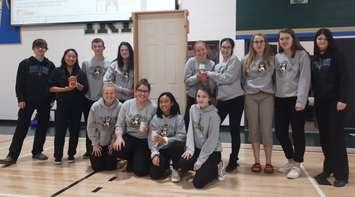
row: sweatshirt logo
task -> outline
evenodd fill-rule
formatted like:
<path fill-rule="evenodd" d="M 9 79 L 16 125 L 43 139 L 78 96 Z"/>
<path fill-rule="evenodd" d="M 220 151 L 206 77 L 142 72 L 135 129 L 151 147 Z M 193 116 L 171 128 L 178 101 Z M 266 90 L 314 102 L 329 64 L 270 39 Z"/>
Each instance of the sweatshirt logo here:
<path fill-rule="evenodd" d="M 314 61 L 313 63 L 316 69 L 317 68 L 319 70 L 328 69 L 331 65 L 331 58 L 327 58 L 322 60 L 321 58 L 319 61 Z"/>
<path fill-rule="evenodd" d="M 201 115 L 200 115 L 198 123 L 197 121 L 193 121 L 193 127 L 198 130 L 202 132 L 203 132 L 204 128 L 204 127 L 201 123 Z"/>
<path fill-rule="evenodd" d="M 103 67 L 101 66 L 97 66 L 93 68 L 91 72 L 91 74 L 92 78 L 97 80 L 101 80 L 100 76 L 102 75 L 103 71 Z"/>
<path fill-rule="evenodd" d="M 107 127 L 112 127 L 113 126 L 113 122 L 112 119 L 113 121 L 112 117 L 108 116 L 107 115 L 104 119 L 104 126 Z"/>
<path fill-rule="evenodd" d="M 168 124 L 164 124 L 164 125 L 160 127 L 159 131 L 156 133 L 162 137 L 166 137 L 169 129 L 169 125 Z"/>
<path fill-rule="evenodd" d="M 285 73 L 288 65 L 286 61 L 281 63 L 278 65 L 278 68 L 279 72 L 284 73 Z"/>
<path fill-rule="evenodd" d="M 264 61 L 263 61 L 259 63 L 258 66 L 257 71 L 262 73 L 263 72 L 267 71 L 266 70 L 266 66 Z"/>
<path fill-rule="evenodd" d="M 138 128 L 140 127 L 140 124 L 143 119 L 142 118 L 140 114 L 136 114 L 130 118 L 128 122 L 129 126 L 129 127 Z"/>

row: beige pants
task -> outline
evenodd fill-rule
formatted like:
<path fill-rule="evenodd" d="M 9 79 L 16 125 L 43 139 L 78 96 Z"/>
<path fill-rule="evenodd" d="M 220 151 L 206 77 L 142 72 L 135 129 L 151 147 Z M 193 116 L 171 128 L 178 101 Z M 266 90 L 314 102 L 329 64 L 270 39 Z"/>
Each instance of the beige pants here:
<path fill-rule="evenodd" d="M 274 109 L 274 95 L 262 92 L 255 94 L 250 94 L 246 95 L 245 100 L 245 106 L 246 114 L 248 122 L 249 135 L 249 139 L 251 143 L 261 143 L 265 145 L 273 145 L 272 129 L 272 125 Z"/>

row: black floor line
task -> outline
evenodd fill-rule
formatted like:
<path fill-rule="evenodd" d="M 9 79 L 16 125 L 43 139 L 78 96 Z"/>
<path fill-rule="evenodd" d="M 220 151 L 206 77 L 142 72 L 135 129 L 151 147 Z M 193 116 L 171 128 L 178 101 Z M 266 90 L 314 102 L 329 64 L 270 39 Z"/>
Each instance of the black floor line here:
<path fill-rule="evenodd" d="M 108 180 L 110 182 L 116 179 L 118 177 L 113 177 Z"/>
<path fill-rule="evenodd" d="M 1 162 L 0 160 L 0 164 L 3 164 L 2 168 L 6 168 L 15 164 L 16 163 L 8 163 L 2 160 Z"/>
<path fill-rule="evenodd" d="M 93 190 L 91 191 L 94 193 L 95 193 L 102 189 L 104 187 L 98 187 Z"/>
<path fill-rule="evenodd" d="M 76 185 L 82 181 L 88 178 L 96 173 L 95 171 L 93 172 L 92 172 L 84 177 L 74 182 L 66 187 L 51 195 L 51 197 L 53 197 L 57 196 L 62 193 Z"/>

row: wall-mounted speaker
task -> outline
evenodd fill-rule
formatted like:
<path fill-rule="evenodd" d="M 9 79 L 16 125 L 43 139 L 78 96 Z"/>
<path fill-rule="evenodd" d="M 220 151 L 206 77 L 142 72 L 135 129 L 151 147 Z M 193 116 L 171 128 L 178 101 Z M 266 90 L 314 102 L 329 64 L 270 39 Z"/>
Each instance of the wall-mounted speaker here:
<path fill-rule="evenodd" d="M 290 0 L 290 4 L 307 4 L 308 2 L 308 0 Z"/>

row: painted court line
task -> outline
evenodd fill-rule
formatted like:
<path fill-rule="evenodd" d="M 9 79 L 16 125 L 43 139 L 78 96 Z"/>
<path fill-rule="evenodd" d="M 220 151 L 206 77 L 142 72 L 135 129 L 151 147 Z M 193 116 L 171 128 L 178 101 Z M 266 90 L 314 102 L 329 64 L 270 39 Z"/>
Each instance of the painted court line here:
<path fill-rule="evenodd" d="M 118 178 L 115 176 L 114 176 L 109 179 L 108 180 L 108 181 L 101 184 L 102 185 L 95 188 L 95 189 L 90 192 L 95 193 L 99 191 L 104 188 L 105 185 L 115 180 L 116 179 Z"/>
<path fill-rule="evenodd" d="M 88 174 L 80 179 L 72 183 L 66 187 L 65 187 L 57 192 L 51 195 L 51 197 L 55 197 L 59 195 L 69 189 L 73 187 L 78 184 L 84 180 L 88 178 L 96 173 L 94 170 L 93 172 L 92 172 L 89 174 Z"/>
<path fill-rule="evenodd" d="M 301 168 L 307 177 L 307 178 L 311 183 L 314 189 L 316 190 L 320 197 L 326 197 L 325 193 L 321 190 L 318 184 L 313 177 L 311 177 L 305 168 L 303 164 L 302 163 Z"/>

